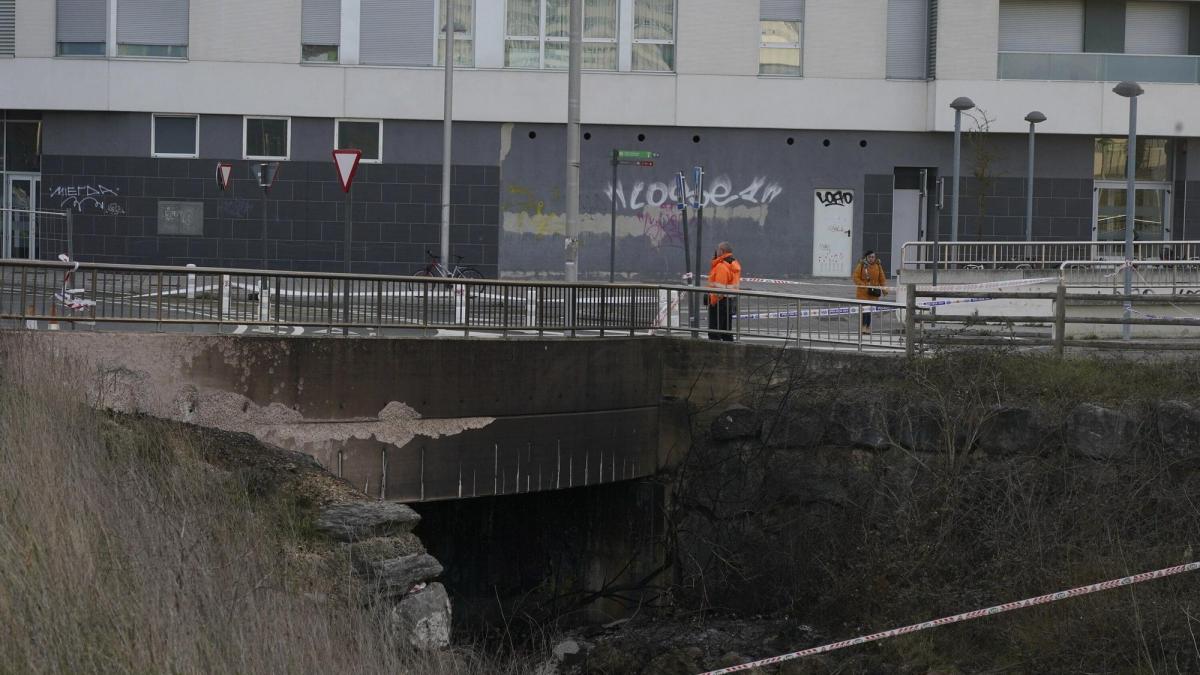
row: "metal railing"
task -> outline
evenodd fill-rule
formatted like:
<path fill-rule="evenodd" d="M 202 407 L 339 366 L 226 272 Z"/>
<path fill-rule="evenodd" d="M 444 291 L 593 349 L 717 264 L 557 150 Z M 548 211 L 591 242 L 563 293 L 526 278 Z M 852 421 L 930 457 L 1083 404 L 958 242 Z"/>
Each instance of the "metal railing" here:
<path fill-rule="evenodd" d="M 773 342 L 785 345 L 830 345 L 842 348 L 903 350 L 902 304 L 753 291 L 722 291 L 719 297 L 736 298 L 736 303 L 705 307 L 710 289 L 668 285 L 529 282 L 286 272 L 236 269 L 83 264 L 0 259 L 0 321 L 21 326 L 36 322 L 105 328 L 131 324 L 150 325 L 155 330 L 196 330 L 199 326 L 216 332 L 377 336 L 486 334 L 504 336 L 607 336 L 660 334 Z M 710 313 L 728 309 L 727 329 L 709 329 Z M 689 298 L 698 296 L 696 315 L 689 315 Z M 871 332 L 861 330 L 863 315 L 871 316 Z"/>
<path fill-rule="evenodd" d="M 61 253 L 73 257 L 73 219 L 71 211 L 34 210 L 9 208 L 0 208 L 0 257 L 39 260 L 56 260 Z"/>
<path fill-rule="evenodd" d="M 938 242 L 919 241 L 903 243 L 901 255 L 901 269 L 931 268 L 936 261 L 938 269 L 987 269 L 1056 268 L 1066 261 L 1123 260 L 1125 256 L 1124 241 L 1052 241 Z M 1134 260 L 1189 260 L 1200 259 L 1200 241 L 1134 241 Z"/>
<path fill-rule="evenodd" d="M 1184 55 L 1160 55 L 1101 53 L 1050 53 L 1028 52 L 998 52 L 998 79 L 1112 82 L 1128 80 L 1146 82 L 1200 84 L 1200 57 Z"/>

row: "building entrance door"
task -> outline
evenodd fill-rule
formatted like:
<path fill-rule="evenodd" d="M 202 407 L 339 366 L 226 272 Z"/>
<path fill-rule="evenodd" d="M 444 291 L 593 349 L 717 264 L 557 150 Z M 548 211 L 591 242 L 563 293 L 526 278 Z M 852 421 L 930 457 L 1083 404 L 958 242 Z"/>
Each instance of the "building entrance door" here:
<path fill-rule="evenodd" d="M 3 222 L 3 243 L 1 253 L 7 258 L 37 259 L 37 220 L 38 196 L 40 188 L 40 175 L 30 174 L 15 174 L 9 173 L 5 179 Z"/>
<path fill-rule="evenodd" d="M 1114 242 L 1113 246 L 1100 246 L 1100 256 L 1106 258 L 1123 258 L 1126 225 L 1127 187 L 1124 182 L 1096 181 L 1093 192 L 1093 240 L 1100 242 Z M 1133 237 L 1134 242 L 1153 241 L 1165 241 L 1171 238 L 1170 225 L 1171 191 L 1170 184 L 1138 182 L 1135 186 Z"/>

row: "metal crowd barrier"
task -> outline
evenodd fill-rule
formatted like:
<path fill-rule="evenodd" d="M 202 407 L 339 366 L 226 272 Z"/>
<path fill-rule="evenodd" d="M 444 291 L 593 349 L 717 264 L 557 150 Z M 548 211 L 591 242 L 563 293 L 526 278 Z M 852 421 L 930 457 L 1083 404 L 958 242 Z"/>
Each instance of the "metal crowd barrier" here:
<path fill-rule="evenodd" d="M 702 338 L 722 337 L 797 346 L 818 345 L 856 349 L 904 349 L 902 304 L 752 291 L 722 291 L 722 296 L 738 298 L 726 330 L 709 330 L 708 288 L 641 284 L 560 283 L 316 273 L 212 268 L 82 264 L 8 259 L 0 261 L 0 322 L 16 328 L 37 323 L 101 329 L 128 324 L 152 325 L 154 330 L 189 330 L 373 336 L 428 334 L 521 336 L 627 336 L 655 334 Z M 871 316 L 871 332 L 862 331 L 862 316 Z"/>
<path fill-rule="evenodd" d="M 901 252 L 901 269 L 931 268 L 936 261 L 938 269 L 974 269 L 1055 268 L 1067 261 L 1094 260 L 1125 260 L 1124 241 L 976 241 L 939 242 L 920 241 L 904 243 Z M 1134 245 L 1134 260 L 1189 260 L 1200 259 L 1200 241 L 1136 241 Z"/>

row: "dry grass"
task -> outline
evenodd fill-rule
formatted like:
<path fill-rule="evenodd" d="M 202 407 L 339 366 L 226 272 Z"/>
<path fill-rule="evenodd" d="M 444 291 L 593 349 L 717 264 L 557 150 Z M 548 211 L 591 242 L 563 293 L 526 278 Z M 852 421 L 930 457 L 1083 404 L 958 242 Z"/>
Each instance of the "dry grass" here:
<path fill-rule="evenodd" d="M 51 672 L 426 673 L 519 672 L 522 664 L 483 659 L 468 650 L 422 655 L 405 648 L 403 637 L 390 630 L 385 611 L 347 601 L 348 571 L 312 563 L 319 541 L 306 540 L 304 519 L 287 506 L 249 495 L 238 477 L 198 462 L 189 437 L 183 433 L 135 434 L 87 406 L 79 373 L 24 338 L 7 336 L 0 357 L 0 611 L 0 672 Z"/>

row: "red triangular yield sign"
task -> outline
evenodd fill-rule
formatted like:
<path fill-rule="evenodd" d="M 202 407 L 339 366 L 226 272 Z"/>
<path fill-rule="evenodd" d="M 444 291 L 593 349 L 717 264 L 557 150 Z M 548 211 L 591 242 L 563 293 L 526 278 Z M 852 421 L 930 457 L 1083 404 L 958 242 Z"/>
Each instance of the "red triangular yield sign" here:
<path fill-rule="evenodd" d="M 230 182 L 233 166 L 231 163 L 223 162 L 218 162 L 216 168 L 216 180 L 218 185 L 221 190 L 227 190 Z"/>
<path fill-rule="evenodd" d="M 355 149 L 335 149 L 332 153 L 341 186 L 344 192 L 349 192 L 351 184 L 354 178 L 362 154 L 361 150 Z"/>

